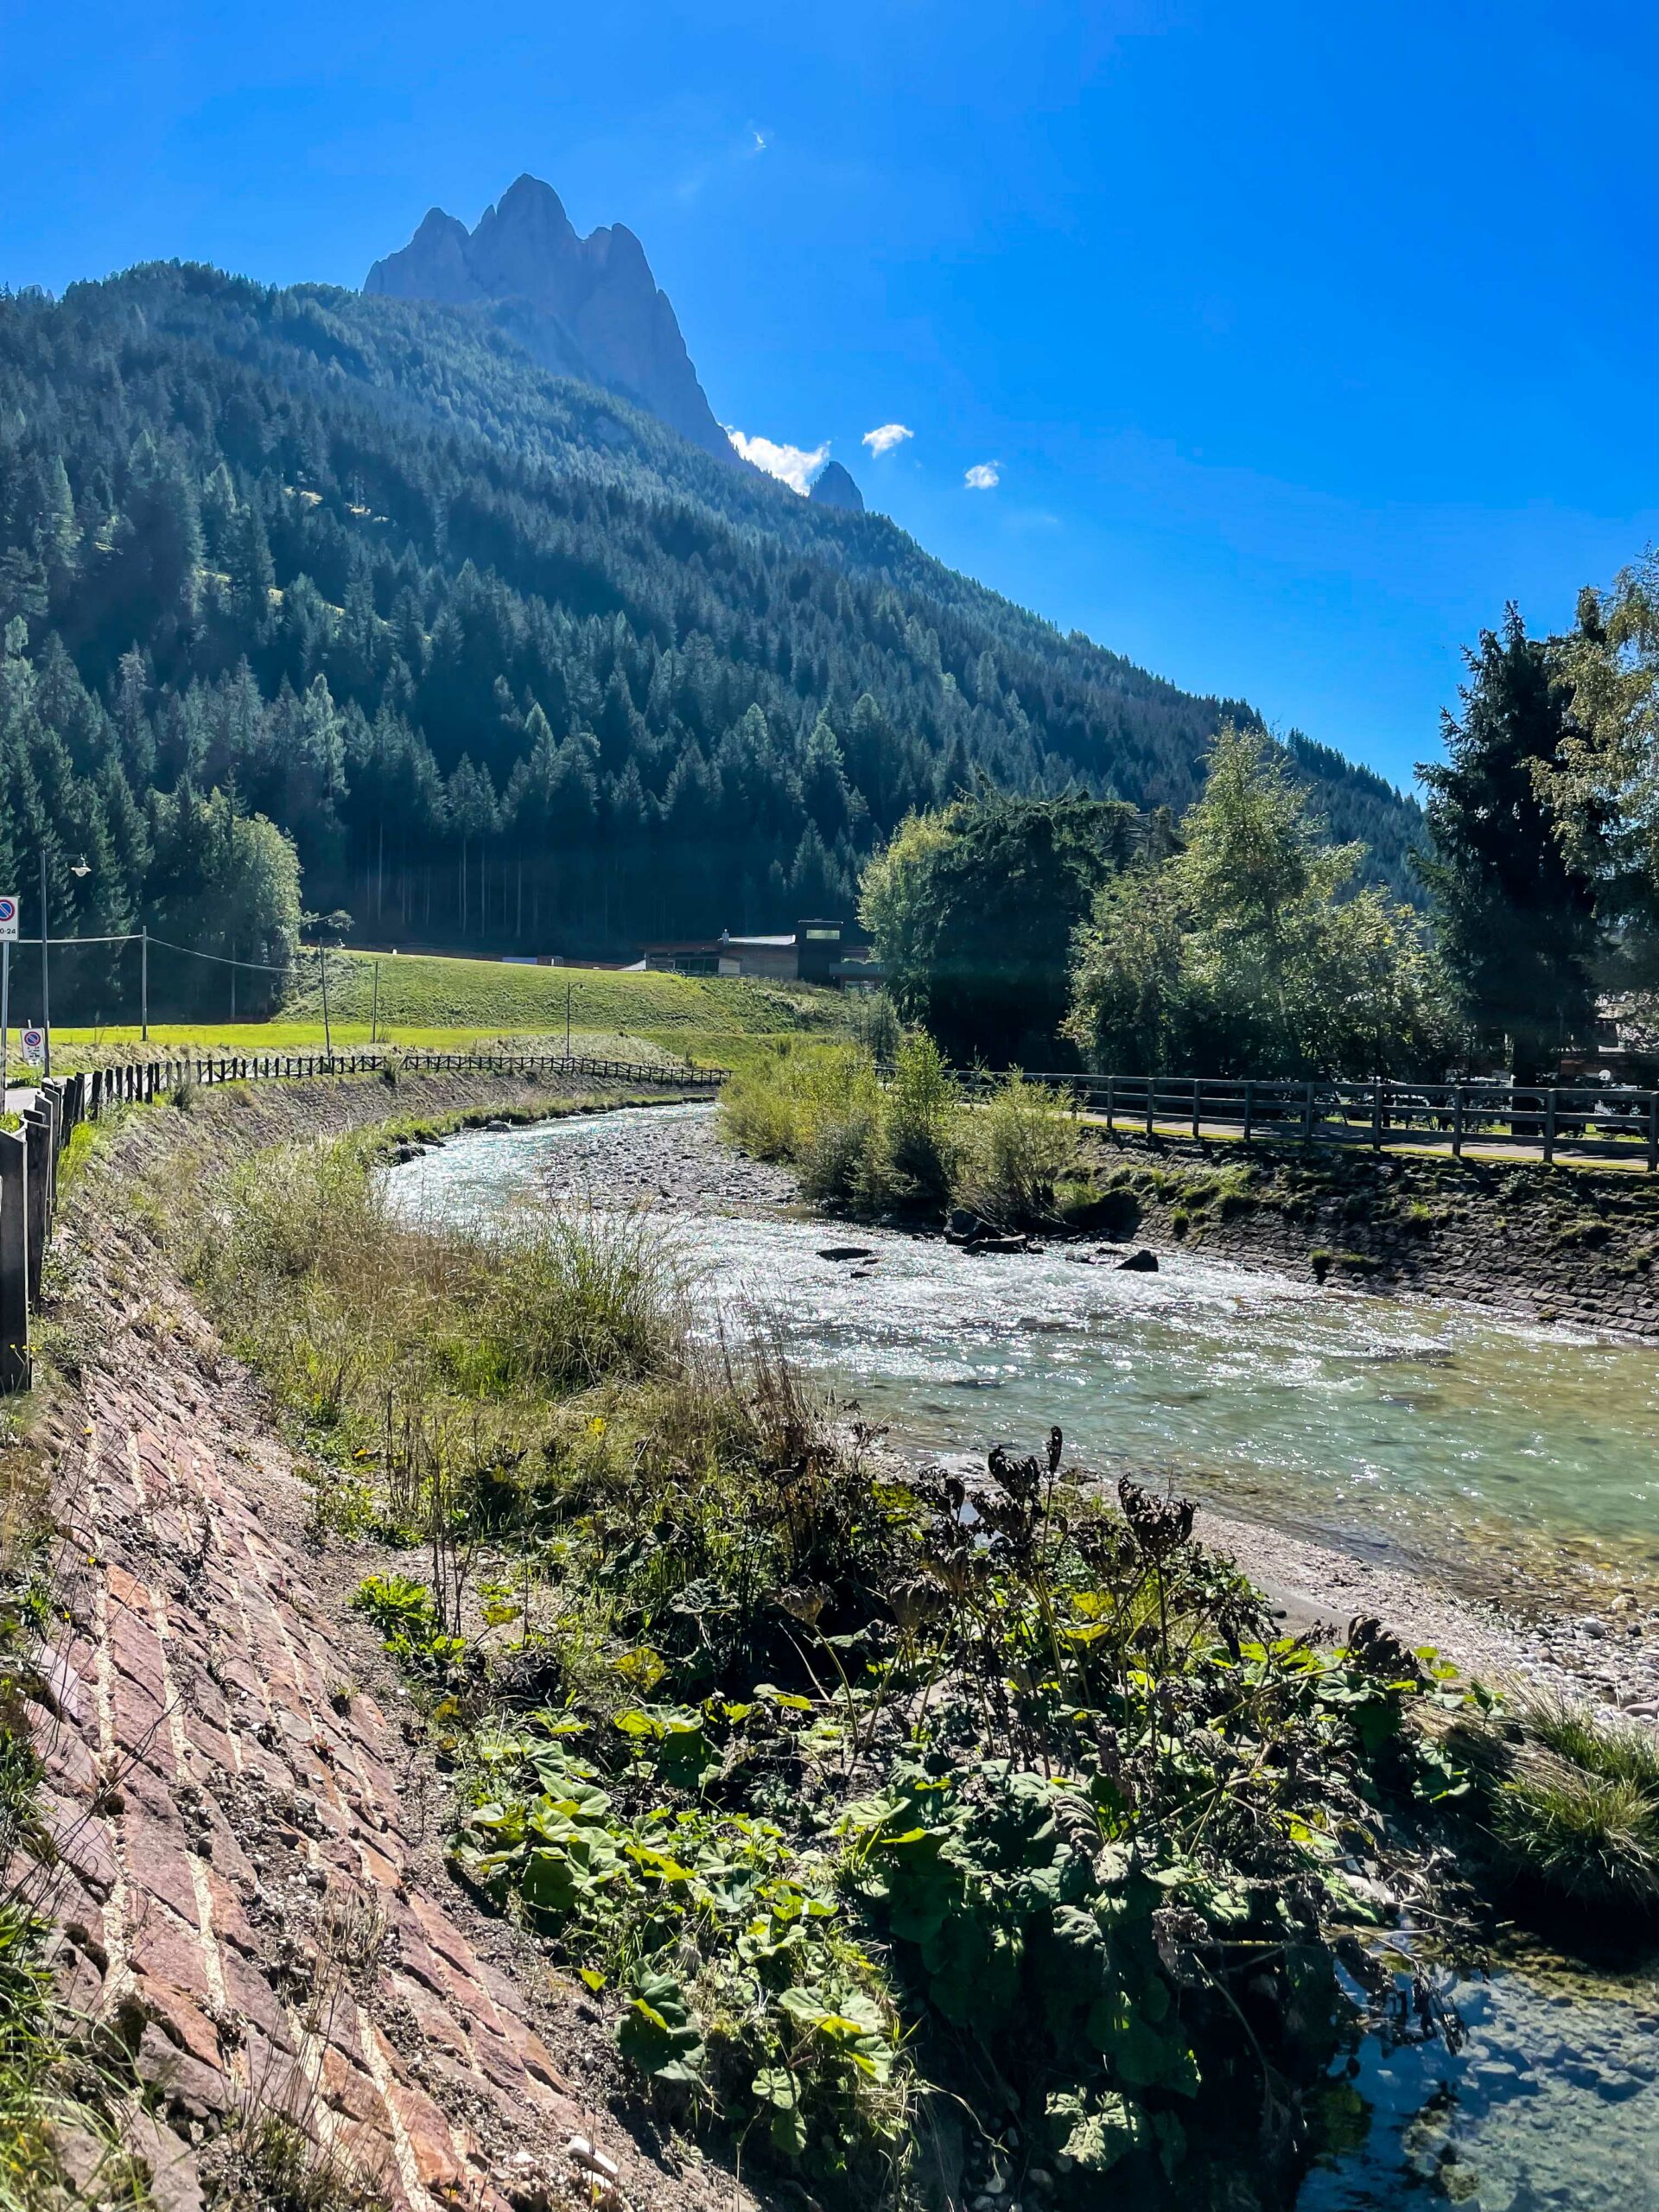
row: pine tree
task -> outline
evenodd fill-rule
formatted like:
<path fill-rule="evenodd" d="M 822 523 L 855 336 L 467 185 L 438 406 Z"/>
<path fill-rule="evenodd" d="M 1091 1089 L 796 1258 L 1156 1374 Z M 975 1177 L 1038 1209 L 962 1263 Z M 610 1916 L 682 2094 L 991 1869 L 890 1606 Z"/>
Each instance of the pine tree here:
<path fill-rule="evenodd" d="M 1594 974 L 1600 943 L 1592 881 L 1570 864 L 1540 791 L 1538 772 L 1554 764 L 1567 727 L 1567 689 L 1554 672 L 1546 642 L 1528 639 L 1519 612 L 1510 604 L 1501 635 L 1487 630 L 1467 659 L 1471 680 L 1462 688 L 1463 717 L 1442 716 L 1446 760 L 1421 766 L 1432 850 L 1418 865 L 1432 898 L 1442 952 L 1470 1023 L 1493 1051 L 1507 1050 L 1516 1081 L 1535 1082 L 1566 1044 L 1591 1033 L 1595 1007 Z"/>

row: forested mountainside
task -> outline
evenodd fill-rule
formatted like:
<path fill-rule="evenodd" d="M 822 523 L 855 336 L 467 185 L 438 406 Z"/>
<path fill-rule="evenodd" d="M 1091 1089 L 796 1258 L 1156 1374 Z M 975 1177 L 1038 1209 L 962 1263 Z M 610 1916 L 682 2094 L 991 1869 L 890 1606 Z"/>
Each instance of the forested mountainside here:
<path fill-rule="evenodd" d="M 0 296 L 0 874 L 22 882 L 47 840 L 54 932 L 150 924 L 215 927 L 191 875 L 219 819 L 266 814 L 297 842 L 309 906 L 348 908 L 361 938 L 578 951 L 849 909 L 863 857 L 903 817 L 982 773 L 1016 791 L 1071 787 L 1179 810 L 1195 796 L 1210 734 L 1243 703 L 1192 697 L 944 568 L 887 520 L 807 501 L 755 471 L 705 454 L 613 394 L 546 374 L 515 340 L 512 304 L 463 310 L 311 287 L 273 290 L 200 267 L 152 265 L 65 295 Z M 1419 817 L 1384 785 L 1319 746 L 1297 753 L 1338 836 L 1364 836 L 1395 881 Z"/>

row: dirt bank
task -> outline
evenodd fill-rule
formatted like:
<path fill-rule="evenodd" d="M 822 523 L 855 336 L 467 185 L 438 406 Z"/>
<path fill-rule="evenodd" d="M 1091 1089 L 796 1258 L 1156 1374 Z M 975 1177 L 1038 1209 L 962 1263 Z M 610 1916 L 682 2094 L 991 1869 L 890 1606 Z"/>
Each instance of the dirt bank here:
<path fill-rule="evenodd" d="M 1114 1186 L 1113 1228 L 1155 1246 L 1185 1245 L 1248 1264 L 1357 1287 L 1413 1291 L 1481 1304 L 1515 1317 L 1564 1321 L 1643 1338 L 1659 1338 L 1659 1179 L 1623 1170 L 1374 1154 L 1367 1151 L 1179 1141 L 1090 1131 L 1086 1141 L 1096 1175 Z"/>

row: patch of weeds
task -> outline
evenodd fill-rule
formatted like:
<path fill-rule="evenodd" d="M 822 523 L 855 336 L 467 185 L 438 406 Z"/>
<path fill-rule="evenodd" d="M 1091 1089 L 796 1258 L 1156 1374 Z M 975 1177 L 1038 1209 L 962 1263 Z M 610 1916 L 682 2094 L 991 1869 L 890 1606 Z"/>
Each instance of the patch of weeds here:
<path fill-rule="evenodd" d="M 737 1813 L 662 1803 L 663 1789 L 684 1789 L 720 1774 L 720 1745 L 755 1712 L 755 1700 L 709 1700 L 701 1709 L 639 1707 L 618 1714 L 612 1726 L 634 1749 L 644 1808 L 631 1815 L 613 1801 L 606 1770 L 570 1746 L 581 1725 L 545 1714 L 536 1729 L 482 1737 L 478 1749 L 488 1778 L 451 1850 L 456 1872 L 491 1896 L 517 1897 L 531 1923 L 547 1929 L 592 1990 L 614 1989 L 620 2002 L 617 2046 L 670 2109 L 702 2104 L 745 2131 L 760 2122 L 773 2152 L 822 2177 L 874 2183 L 894 2159 L 907 2130 L 908 2087 L 897 2069 L 900 2023 L 878 1962 L 850 1925 L 830 1852 L 798 1849 L 775 1823 Z"/>
<path fill-rule="evenodd" d="M 1326 1279 L 1337 1256 L 1326 1247 L 1314 1247 L 1308 1253 L 1309 1265 L 1317 1281 L 1322 1284 Z"/>
<path fill-rule="evenodd" d="M 387 1651 L 404 1664 L 425 1671 L 439 1671 L 458 1663 L 466 1656 L 466 1639 L 446 1631 L 432 1590 L 425 1584 L 398 1575 L 372 1574 L 362 1580 L 352 1600 L 353 1607 L 367 1614 L 379 1630 Z"/>
<path fill-rule="evenodd" d="M 1557 1228 L 1550 1241 L 1557 1249 L 1576 1246 L 1590 1249 L 1599 1249 L 1609 1242 L 1612 1234 L 1612 1225 L 1597 1215 L 1581 1213 L 1568 1219 Z"/>
<path fill-rule="evenodd" d="M 362 2170 L 340 2146 L 320 2145 L 296 2120 L 269 2104 L 253 2100 L 232 2127 L 200 2154 L 207 2212 L 384 2212 L 391 2195 L 378 2173 Z"/>

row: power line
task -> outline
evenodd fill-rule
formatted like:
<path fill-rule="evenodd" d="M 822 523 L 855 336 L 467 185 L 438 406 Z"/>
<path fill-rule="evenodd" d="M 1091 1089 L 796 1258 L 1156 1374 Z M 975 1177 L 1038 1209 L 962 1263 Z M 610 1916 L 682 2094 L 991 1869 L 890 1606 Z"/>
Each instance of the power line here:
<path fill-rule="evenodd" d="M 297 959 L 283 965 L 252 962 L 204 952 L 196 948 L 183 946 L 152 935 L 148 941 L 153 946 L 161 946 L 193 957 L 219 964 L 276 974 L 290 974 L 299 964 Z M 307 950 L 313 950 L 318 948 L 302 948 Z M 54 944 L 67 941 L 54 939 Z M 95 940 L 67 940 L 72 942 Z"/>
<path fill-rule="evenodd" d="M 186 956 L 218 964 L 279 975 L 291 974 L 300 964 L 298 957 L 285 964 L 258 963 L 211 953 L 151 935 L 147 938 L 150 947 L 162 947 Z M 143 941 L 143 931 L 121 934 L 48 938 L 46 941 L 48 950 L 96 945 L 136 944 Z M 38 938 L 21 937 L 14 941 L 21 945 L 38 946 L 42 941 Z M 303 947 L 304 951 L 314 951 L 319 948 Z"/>

